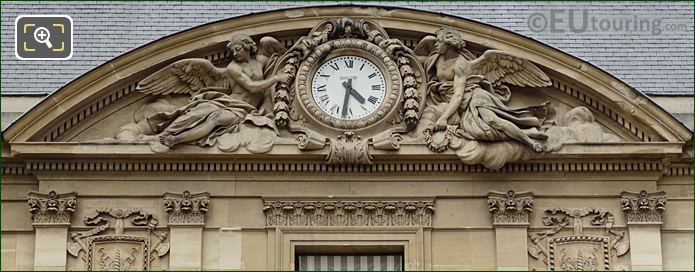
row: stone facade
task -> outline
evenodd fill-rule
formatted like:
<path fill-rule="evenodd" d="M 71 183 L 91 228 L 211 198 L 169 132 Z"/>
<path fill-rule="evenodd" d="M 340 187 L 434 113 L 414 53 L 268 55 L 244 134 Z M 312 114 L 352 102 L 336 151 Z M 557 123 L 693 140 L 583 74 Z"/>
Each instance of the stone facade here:
<path fill-rule="evenodd" d="M 323 7 L 271 12 L 213 23 L 169 37 L 120 57 L 109 67 L 97 68 L 52 95 L 7 129 L 3 137 L 2 270 L 26 269 L 57 270 L 294 270 L 299 255 L 364 254 L 402 254 L 405 270 L 632 270 L 693 269 L 693 202 L 692 131 L 622 82 L 592 66 L 577 67 L 575 58 L 535 41 L 479 23 L 412 10 L 384 10 L 379 8 Z M 372 74 L 322 74 L 316 71 L 362 70 L 351 61 L 376 67 Z M 322 76 L 339 78 L 341 84 L 321 85 Z M 374 103 L 374 108 L 363 107 L 366 118 L 355 114 L 364 103 Z M 375 77 L 384 81 L 361 86 Z M 343 56 L 344 64 L 327 62 Z M 336 102 L 336 111 L 322 101 Z"/>

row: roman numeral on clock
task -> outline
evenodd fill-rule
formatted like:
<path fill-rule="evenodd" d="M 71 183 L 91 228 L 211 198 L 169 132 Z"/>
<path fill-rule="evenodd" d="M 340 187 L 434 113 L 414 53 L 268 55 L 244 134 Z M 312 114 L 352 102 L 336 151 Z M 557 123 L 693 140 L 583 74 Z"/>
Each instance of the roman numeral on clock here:
<path fill-rule="evenodd" d="M 320 97 L 320 101 L 323 103 L 327 103 L 329 99 L 328 95 L 323 95 Z"/>
<path fill-rule="evenodd" d="M 370 103 L 375 104 L 376 104 L 376 103 L 378 100 L 378 98 L 373 96 L 371 96 L 367 99 Z"/>
<path fill-rule="evenodd" d="M 372 90 L 380 90 L 381 88 L 381 86 L 379 85 L 372 85 Z"/>
<path fill-rule="evenodd" d="M 337 63 L 334 63 L 330 64 L 330 67 L 337 71 L 338 69 L 339 71 L 339 67 Z"/>
<path fill-rule="evenodd" d="M 371 79 L 377 75 L 376 73 L 373 73 L 368 76 L 369 78 L 370 79 Z"/>
<path fill-rule="evenodd" d="M 354 64 L 354 61 L 352 60 L 346 60 L 345 63 L 346 67 L 349 68 L 353 68 Z"/>
<path fill-rule="evenodd" d="M 326 91 L 326 85 L 320 85 L 322 86 L 317 86 L 317 91 Z"/>

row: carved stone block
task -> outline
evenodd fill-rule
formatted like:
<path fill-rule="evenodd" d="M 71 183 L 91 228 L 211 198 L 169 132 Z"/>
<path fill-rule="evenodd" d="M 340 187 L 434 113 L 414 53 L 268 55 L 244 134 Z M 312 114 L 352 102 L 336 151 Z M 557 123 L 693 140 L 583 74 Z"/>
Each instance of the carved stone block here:
<path fill-rule="evenodd" d="M 266 201 L 263 210 L 266 217 L 266 226 L 431 226 L 434 212 L 434 201 L 337 201 Z"/>
<path fill-rule="evenodd" d="M 529 214 L 533 208 L 533 193 L 527 192 L 517 193 L 511 190 L 506 193 L 496 192 L 493 191 L 488 193 L 488 206 L 489 210 L 493 215 L 493 225 L 529 225 Z"/>
<path fill-rule="evenodd" d="M 636 223 L 657 224 L 662 224 L 662 213 L 666 210 L 665 206 L 667 201 L 665 197 L 666 193 L 662 191 L 653 193 L 647 193 L 644 189 L 638 193 L 628 192 L 621 192 L 621 208 L 626 215 L 628 224 Z"/>
<path fill-rule="evenodd" d="M 165 210 L 168 214 L 168 225 L 185 225 L 196 224 L 205 225 L 205 216 L 208 210 L 209 199 L 210 193 L 202 193 L 192 194 L 188 191 L 184 191 L 182 194 L 168 193 L 168 192 L 164 194 L 164 202 Z"/>
<path fill-rule="evenodd" d="M 41 225 L 70 224 L 70 215 L 75 211 L 77 203 L 77 195 L 75 192 L 64 194 L 58 194 L 54 191 L 52 191 L 47 194 L 43 194 L 33 191 L 28 193 L 29 197 L 28 201 L 29 209 L 32 214 L 33 225 Z"/>

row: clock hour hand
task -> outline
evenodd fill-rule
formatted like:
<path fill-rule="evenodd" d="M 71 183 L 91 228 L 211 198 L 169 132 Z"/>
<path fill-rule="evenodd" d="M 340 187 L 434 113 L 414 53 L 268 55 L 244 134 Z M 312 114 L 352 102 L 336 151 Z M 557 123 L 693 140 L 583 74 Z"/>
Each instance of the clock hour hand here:
<path fill-rule="evenodd" d="M 348 111 L 348 107 L 347 107 L 349 99 L 350 91 L 352 89 L 351 86 L 352 80 L 350 79 L 349 78 L 347 82 L 343 82 L 343 86 L 344 86 L 346 91 L 345 92 L 344 102 L 343 104 L 342 113 L 341 113 L 343 117 L 346 117 Z"/>
<path fill-rule="evenodd" d="M 362 104 L 365 102 L 365 98 L 356 91 L 355 89 L 351 88 L 350 89 L 350 94 L 354 96 L 359 103 Z"/>

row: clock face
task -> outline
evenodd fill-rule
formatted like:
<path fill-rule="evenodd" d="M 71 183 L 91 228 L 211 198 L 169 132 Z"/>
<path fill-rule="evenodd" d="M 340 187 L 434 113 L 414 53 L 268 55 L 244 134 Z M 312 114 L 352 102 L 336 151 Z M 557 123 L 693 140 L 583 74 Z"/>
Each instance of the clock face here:
<path fill-rule="evenodd" d="M 382 103 L 386 94 L 386 85 L 384 76 L 379 68 L 368 59 L 356 56 L 347 55 L 333 58 L 323 63 L 314 74 L 312 80 L 312 95 L 319 108 L 327 114 L 333 117 L 344 120 L 356 120 L 366 117 L 376 111 Z"/>

